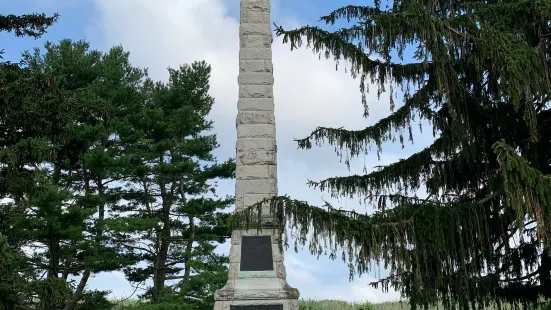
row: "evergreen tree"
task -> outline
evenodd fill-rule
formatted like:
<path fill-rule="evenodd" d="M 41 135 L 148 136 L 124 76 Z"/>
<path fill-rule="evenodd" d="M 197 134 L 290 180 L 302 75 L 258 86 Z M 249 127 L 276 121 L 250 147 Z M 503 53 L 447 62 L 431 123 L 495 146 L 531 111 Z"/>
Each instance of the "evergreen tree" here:
<path fill-rule="evenodd" d="M 125 269 L 128 279 L 139 284 L 151 279 L 153 284 L 143 296 L 155 303 L 170 303 L 176 297 L 179 302 L 206 304 L 211 306 L 214 291 L 225 284 L 228 258 L 213 253 L 217 243 L 225 241 L 229 236 L 227 222 L 228 214 L 220 212 L 233 203 L 233 198 L 219 198 L 216 194 L 216 179 L 233 177 L 235 168 L 233 160 L 218 163 L 212 153 L 218 146 L 216 136 L 208 132 L 212 127 L 212 121 L 206 120 L 214 101 L 209 95 L 210 66 L 203 62 L 196 62 L 190 65 L 184 65 L 177 69 L 169 69 L 169 83 L 147 81 L 143 89 L 144 102 L 133 109 L 133 114 L 128 116 L 118 129 L 118 136 L 124 145 L 126 161 L 127 189 L 123 197 L 127 202 L 118 206 L 119 217 L 110 221 L 110 226 L 118 232 L 114 238 L 121 248 L 128 250 L 128 254 L 138 257 L 140 264 Z"/>
<path fill-rule="evenodd" d="M 0 14 L 0 32 L 12 32 L 19 37 L 30 36 L 36 38 L 38 38 L 45 34 L 48 27 L 52 26 L 59 19 L 59 14 L 55 13 L 50 17 L 43 13 L 42 14 L 34 13 L 35 14 L 15 15 L 11 14 L 7 15 Z"/>
<path fill-rule="evenodd" d="M 377 0 L 373 6 L 345 6 L 320 19 L 329 26 L 348 22 L 349 26 L 333 31 L 310 25 L 289 31 L 277 26 L 276 33 L 294 49 L 306 42 L 315 52 L 349 64 L 348 69 L 354 78 L 359 77 L 366 118 L 368 114 L 365 94 L 368 81 L 376 85 L 379 95 L 390 86 L 390 97 L 394 97 L 396 87 L 402 87 L 404 102 L 396 110 L 391 99 L 391 115 L 366 128 L 354 129 L 318 127 L 307 138 L 297 141 L 300 148 L 309 149 L 315 144 L 329 143 L 348 159 L 367 153 L 373 145 L 380 157 L 383 142 L 413 140 L 412 125 L 417 121 L 429 121 L 435 140 L 429 147 L 404 159 L 364 175 L 338 176 L 308 183 L 313 187 L 330 191 L 334 196 L 361 197 L 378 210 L 373 215 L 319 208 L 284 197 L 272 200 L 273 211 L 299 233 L 296 243 L 303 245 L 309 240 L 312 253 L 329 255 L 334 259 L 342 249 L 343 260 L 349 264 L 351 277 L 369 271 L 373 261 L 382 262 L 391 274 L 373 285 L 397 289 L 415 307 L 433 305 L 441 299 L 445 308 L 480 308 L 495 303 L 509 302 L 518 305 L 529 306 L 551 297 L 551 131 L 550 77 L 551 3 L 547 0 L 481 1 L 394 0 L 383 4 Z M 255 220 L 258 208 L 252 208 L 241 214 L 241 220 Z M 402 56 L 407 47 L 415 49 L 412 61 L 403 61 Z M 415 193 L 423 187 L 429 196 L 421 199 Z"/>
<path fill-rule="evenodd" d="M 10 127 L 6 117 L 15 107 L 10 105 L 10 91 L 22 80 L 29 79 L 28 72 L 17 65 L 2 61 L 0 65 L 0 105 L 1 109 L 0 134 L 0 196 L 2 203 L 0 210 L 0 258 L 2 262 L 0 269 L 0 308 L 5 310 L 12 309 L 21 303 L 23 295 L 30 290 L 29 280 L 33 272 L 26 267 L 26 260 L 21 248 L 24 237 L 15 225 L 15 220 L 21 213 L 8 202 L 21 196 L 33 183 L 32 173 L 25 164 L 34 163 L 34 158 L 41 155 L 40 148 L 36 148 L 38 141 L 28 137 L 21 139 L 24 134 L 16 128 Z M 19 37 L 30 36 L 38 38 L 45 33 L 47 28 L 54 24 L 58 20 L 58 15 L 48 16 L 44 14 L 34 14 L 18 16 L 12 14 L 8 15 L 0 15 L 0 32 L 12 32 Z M 0 52 L 0 61 L 4 52 L 3 48 Z"/>
<path fill-rule="evenodd" d="M 29 290 L 19 304 L 35 309 L 100 309 L 107 304 L 106 292 L 85 291 L 86 284 L 91 274 L 119 269 L 127 263 L 134 263 L 120 256 L 119 249 L 108 242 L 104 225 L 106 209 L 119 199 L 106 185 L 121 178 L 117 155 L 121 149 L 111 137 L 117 118 L 131 112 L 127 105 L 141 98 L 138 89 L 144 73 L 129 64 L 127 53 L 117 46 L 106 53 L 90 51 L 88 43 L 63 40 L 58 45 L 47 43 L 44 55 L 37 48 L 34 53 L 24 52 L 22 66 L 26 75 L 18 77 L 4 89 L 5 106 L 2 121 L 7 130 L 3 158 L 6 165 L 5 191 L 14 202 L 2 210 L 2 215 L 11 214 L 11 223 L 20 234 L 17 244 L 25 248 L 25 269 L 34 271 L 28 280 Z M 27 174 L 9 174 L 14 169 L 26 169 Z"/>
<path fill-rule="evenodd" d="M 43 13 L 42 14 L 34 13 L 35 14 L 15 15 L 11 14 L 7 15 L 0 14 L 0 32 L 5 32 L 14 33 L 18 37 L 23 37 L 30 36 L 36 39 L 40 38 L 44 33 L 45 35 L 47 29 L 55 23 L 59 19 L 59 14 L 55 13 L 50 17 Z M 0 52 L 0 59 L 2 59 L 3 49 Z M 1 62 L 4 66 L 7 63 Z"/>

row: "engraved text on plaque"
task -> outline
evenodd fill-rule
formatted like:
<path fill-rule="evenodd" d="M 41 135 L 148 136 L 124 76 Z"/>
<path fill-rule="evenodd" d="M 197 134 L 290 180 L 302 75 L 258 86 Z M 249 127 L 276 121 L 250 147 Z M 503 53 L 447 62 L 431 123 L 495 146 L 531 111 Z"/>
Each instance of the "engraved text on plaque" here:
<path fill-rule="evenodd" d="M 242 236 L 241 255 L 240 271 L 262 271 L 273 270 L 273 263 L 271 239 L 271 236 Z"/>

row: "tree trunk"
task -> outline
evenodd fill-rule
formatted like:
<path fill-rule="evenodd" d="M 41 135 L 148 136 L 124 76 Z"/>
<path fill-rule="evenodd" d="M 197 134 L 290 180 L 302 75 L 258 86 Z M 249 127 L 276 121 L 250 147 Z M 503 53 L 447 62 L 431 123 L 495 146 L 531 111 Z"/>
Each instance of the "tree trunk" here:
<path fill-rule="evenodd" d="M 160 234 L 158 238 L 160 245 L 157 255 L 154 272 L 154 283 L 152 300 L 156 303 L 164 290 L 166 278 L 166 263 L 168 256 L 168 252 L 170 244 L 170 211 L 171 204 L 166 194 L 166 185 L 162 182 L 160 185 L 163 209 L 162 221 L 163 225 L 162 229 L 158 230 Z"/>
<path fill-rule="evenodd" d="M 195 234 L 195 231 L 194 216 L 192 215 L 189 216 L 190 226 L 190 233 L 189 238 L 187 241 L 185 253 L 185 265 L 183 282 L 184 282 L 188 281 L 190 277 L 191 267 L 191 263 L 190 263 L 193 246 Z"/>
<path fill-rule="evenodd" d="M 76 289 L 71 298 L 64 308 L 64 310 L 73 310 L 82 296 L 88 280 L 90 276 L 91 272 L 90 266 L 86 266 L 84 270 L 83 274 Z M 95 237 L 97 238 L 101 236 L 103 232 L 103 223 L 105 216 L 105 205 L 100 205 L 98 209 L 98 220 L 97 224 Z M 101 180 L 98 180 L 98 194 L 101 195 L 103 194 L 104 188 Z M 86 178 L 85 185 L 86 192 L 89 192 L 90 187 L 88 178 L 87 180 Z M 101 246 L 99 243 L 95 246 Z M 93 255 L 98 254 L 96 253 L 92 253 Z"/>
<path fill-rule="evenodd" d="M 68 302 L 64 308 L 64 310 L 73 310 L 82 296 L 86 285 L 88 280 L 91 273 L 91 270 L 89 266 L 87 266 L 84 271 L 81 279 L 78 284 L 77 288 L 73 294 L 70 301 Z"/>

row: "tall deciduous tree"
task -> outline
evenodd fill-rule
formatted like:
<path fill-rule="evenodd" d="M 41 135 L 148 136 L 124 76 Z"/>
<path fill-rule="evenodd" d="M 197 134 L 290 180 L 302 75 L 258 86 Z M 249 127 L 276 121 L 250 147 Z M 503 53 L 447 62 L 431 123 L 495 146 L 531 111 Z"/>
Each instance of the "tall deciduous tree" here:
<path fill-rule="evenodd" d="M 210 66 L 203 62 L 196 62 L 190 65 L 184 65 L 177 69 L 169 69 L 169 82 L 165 83 L 148 81 L 143 90 L 144 102 L 134 108 L 134 112 L 118 130 L 118 134 L 125 147 L 129 188 L 124 196 L 127 203 L 120 205 L 119 212 L 130 212 L 111 222 L 111 226 L 119 232 L 115 239 L 130 253 L 139 257 L 140 265 L 125 269 L 129 280 L 138 283 L 151 279 L 153 283 L 145 295 L 156 303 L 166 300 L 166 296 L 177 294 L 181 300 L 209 302 L 215 290 L 223 285 L 225 280 L 227 257 L 214 254 L 215 245 L 228 239 L 227 214 L 220 212 L 233 203 L 233 198 L 217 198 L 215 180 L 234 177 L 235 164 L 232 159 L 219 164 L 212 153 L 218 146 L 216 136 L 208 131 L 212 129 L 212 122 L 206 118 L 215 100 L 209 95 Z M 204 288 L 197 287 L 197 283 L 205 284 Z"/>
<path fill-rule="evenodd" d="M 396 110 L 391 99 L 392 114 L 367 128 L 355 129 L 317 127 L 307 138 L 297 141 L 300 148 L 310 148 L 316 143 L 328 143 L 350 158 L 369 152 L 372 144 L 380 156 L 383 142 L 413 140 L 412 125 L 419 120 L 430 122 L 435 139 L 431 145 L 407 158 L 364 175 L 338 176 L 310 183 L 313 187 L 329 191 L 335 196 L 361 196 L 378 210 L 371 216 L 331 209 L 325 210 L 283 197 L 273 201 L 278 215 L 299 232 L 298 243 L 311 242 L 312 253 L 336 256 L 341 249 L 352 274 L 370 271 L 371 261 L 383 261 L 391 274 L 374 285 L 395 288 L 415 306 L 429 306 L 442 299 L 445 308 L 478 308 L 493 303 L 509 302 L 519 305 L 531 305 L 551 296 L 551 107 L 549 99 L 551 91 L 551 2 L 543 0 L 485 1 L 394 0 L 369 6 L 345 6 L 320 19 L 329 26 L 339 22 L 349 22 L 348 26 L 335 31 L 309 26 L 289 31 L 278 26 L 276 34 L 295 49 L 305 42 L 317 53 L 322 53 L 338 62 L 347 62 L 353 77 L 359 77 L 367 117 L 366 87 L 368 82 L 375 84 L 380 93 L 390 86 L 391 97 L 401 85 L 405 100 Z M 400 60 L 406 48 L 414 49 L 412 61 Z M 414 194 L 424 186 L 429 196 L 422 199 Z M 255 207 L 241 214 L 249 219 L 255 215 Z"/>

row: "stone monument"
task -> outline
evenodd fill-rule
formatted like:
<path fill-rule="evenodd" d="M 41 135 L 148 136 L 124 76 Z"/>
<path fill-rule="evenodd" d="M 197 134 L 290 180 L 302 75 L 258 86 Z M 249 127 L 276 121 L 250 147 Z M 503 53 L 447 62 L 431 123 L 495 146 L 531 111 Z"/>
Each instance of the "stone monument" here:
<path fill-rule="evenodd" d="M 272 36 L 270 20 L 270 0 L 241 0 L 239 37 L 240 41 L 238 85 L 239 84 L 238 112 L 236 121 L 237 133 L 236 156 L 236 210 L 241 210 L 260 201 L 277 195 L 276 131 L 274 112 L 272 54 Z M 233 231 L 231 241 L 229 278 L 227 284 L 215 294 L 215 310 L 298 310 L 299 291 L 287 285 L 283 254 L 278 246 L 282 232 L 269 214 L 269 206 L 263 206 L 263 214 L 267 214 L 261 228 L 250 226 L 249 230 L 239 229 Z"/>

